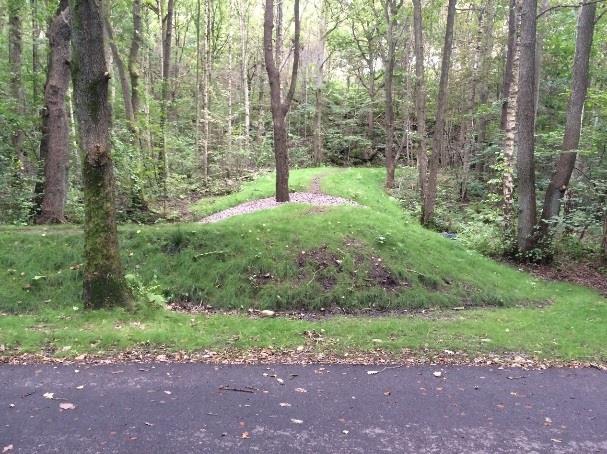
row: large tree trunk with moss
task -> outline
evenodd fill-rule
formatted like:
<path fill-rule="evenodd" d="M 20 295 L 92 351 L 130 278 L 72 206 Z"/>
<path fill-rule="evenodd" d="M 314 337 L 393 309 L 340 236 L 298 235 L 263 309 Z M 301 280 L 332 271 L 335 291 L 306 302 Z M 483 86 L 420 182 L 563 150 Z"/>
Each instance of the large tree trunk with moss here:
<path fill-rule="evenodd" d="M 518 127 L 517 170 L 519 195 L 518 200 L 518 224 L 517 237 L 518 251 L 524 254 L 530 251 L 535 245 L 534 231 L 536 224 L 536 198 L 534 153 L 535 141 L 535 64 L 537 9 L 537 0 L 523 0 L 521 12 L 520 61 L 519 74 L 518 111 L 517 119 Z"/>
<path fill-rule="evenodd" d="M 103 11 L 96 0 L 70 0 L 72 23 L 72 73 L 75 101 L 75 109 L 82 155 L 85 213 L 84 236 L 84 295 L 85 308 L 99 308 L 128 305 L 129 295 L 124 276 L 119 251 L 114 198 L 114 179 L 110 140 L 111 112 L 108 94 L 110 75 L 110 65 L 104 26 Z"/>
<path fill-rule="evenodd" d="M 437 180 L 440 160 L 445 144 L 445 131 L 447 100 L 447 95 L 449 72 L 453 43 L 453 33 L 456 9 L 456 0 L 449 0 L 448 7 L 447 21 L 442 55 L 441 72 L 440 76 L 435 127 L 432 142 L 432 154 L 430 158 L 429 166 L 426 183 L 424 186 L 424 195 L 422 203 L 422 213 L 421 220 L 423 225 L 429 225 L 432 221 L 436 202 L 437 190 Z"/>
<path fill-rule="evenodd" d="M 299 63 L 300 47 L 300 33 L 299 0 L 294 0 L 294 43 L 292 68 L 290 85 L 285 100 L 282 100 L 280 71 L 274 54 L 273 43 L 274 15 L 274 0 L 266 0 L 264 15 L 264 58 L 270 86 L 271 102 L 274 136 L 273 143 L 276 167 L 276 202 L 289 202 L 289 191 L 288 184 L 289 172 L 288 149 L 288 138 L 286 120 L 295 91 Z M 281 37 L 280 26 L 277 34 L 276 47 L 280 45 Z M 280 53 L 277 48 L 277 55 L 280 59 Z"/>
<path fill-rule="evenodd" d="M 61 223 L 65 221 L 64 211 L 67 192 L 67 176 L 69 161 L 69 132 L 68 117 L 66 107 L 66 94 L 69 87 L 70 77 L 70 21 L 68 0 L 61 0 L 56 14 L 49 25 L 49 58 L 47 74 L 47 79 L 44 90 L 44 106 L 42 110 L 42 136 L 40 146 L 40 156 L 44 164 L 44 180 L 41 207 L 36 222 L 40 224 Z"/>
<path fill-rule="evenodd" d="M 589 61 L 592 44 L 596 6 L 596 2 L 582 5 L 578 19 L 576 45 L 573 66 L 573 76 L 571 93 L 568 104 L 565 129 L 561 151 L 556 167 L 546 192 L 541 219 L 540 229 L 542 237 L 546 238 L 549 233 L 551 220 L 559 215 L 561 200 L 567 189 L 575 165 L 581 130 L 583 114 L 589 79 Z"/>

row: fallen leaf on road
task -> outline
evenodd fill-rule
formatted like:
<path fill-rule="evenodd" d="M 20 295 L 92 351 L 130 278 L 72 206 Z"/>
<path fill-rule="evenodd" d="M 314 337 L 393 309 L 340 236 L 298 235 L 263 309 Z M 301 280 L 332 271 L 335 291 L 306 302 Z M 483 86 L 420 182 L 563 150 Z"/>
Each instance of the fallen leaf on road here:
<path fill-rule="evenodd" d="M 173 393 L 171 391 L 165 390 L 164 393 L 168 395 L 170 395 Z"/>
<path fill-rule="evenodd" d="M 65 410 L 73 410 L 77 407 L 72 403 L 67 402 L 63 402 L 59 404 L 60 409 Z"/>
<path fill-rule="evenodd" d="M 286 402 L 281 402 L 279 405 L 282 407 L 291 407 L 291 404 Z"/>
<path fill-rule="evenodd" d="M 349 432 L 348 430 L 342 430 L 342 433 L 346 435 L 350 433 Z"/>
<path fill-rule="evenodd" d="M 295 388 L 295 391 L 301 393 L 306 393 L 307 391 L 306 389 L 302 388 Z"/>
<path fill-rule="evenodd" d="M 371 370 L 367 371 L 367 374 L 370 375 L 374 375 L 379 373 L 379 371 L 375 370 Z"/>
<path fill-rule="evenodd" d="M 143 423 L 147 426 L 154 426 L 154 424 L 149 422 L 145 422 Z"/>
<path fill-rule="evenodd" d="M 244 439 L 249 439 L 250 437 L 250 436 L 249 432 L 244 432 L 241 434 L 241 438 Z"/>
<path fill-rule="evenodd" d="M 5 446 L 3 449 L 2 453 L 6 453 L 13 450 L 14 446 L 12 444 Z"/>
<path fill-rule="evenodd" d="M 84 389 L 84 385 L 80 385 L 75 388 L 79 390 L 80 390 Z"/>
<path fill-rule="evenodd" d="M 433 376 L 437 377 L 441 377 L 442 376 L 442 372 L 438 371 L 434 371 L 436 372 L 433 372 Z"/>
<path fill-rule="evenodd" d="M 303 422 L 303 420 L 302 420 L 291 418 L 290 421 L 295 424 L 302 424 Z"/>
<path fill-rule="evenodd" d="M 54 397 L 54 393 L 48 392 L 47 392 L 43 394 L 43 397 L 47 399 L 53 399 Z"/>

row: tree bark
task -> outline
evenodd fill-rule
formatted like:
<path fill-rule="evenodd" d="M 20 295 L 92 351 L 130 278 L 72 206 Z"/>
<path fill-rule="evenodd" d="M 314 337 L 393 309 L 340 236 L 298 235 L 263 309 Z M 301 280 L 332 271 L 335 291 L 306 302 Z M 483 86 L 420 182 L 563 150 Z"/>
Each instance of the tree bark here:
<path fill-rule="evenodd" d="M 500 124 L 502 131 L 506 131 L 507 112 L 510 95 L 510 88 L 514 75 L 518 73 L 513 70 L 513 63 L 516 51 L 517 45 L 518 13 L 517 15 L 517 0 L 510 0 L 508 24 L 507 45 L 506 57 L 501 92 L 502 97 L 501 120 Z"/>
<path fill-rule="evenodd" d="M 140 76 L 140 60 L 139 53 L 143 43 L 142 16 L 141 8 L 142 10 L 141 0 L 132 0 L 132 10 L 133 32 L 129 51 L 128 66 L 128 70 L 130 79 L 131 95 L 131 101 L 132 109 L 136 119 L 141 109 L 141 91 L 139 82 Z"/>
<path fill-rule="evenodd" d="M 114 197 L 114 179 L 110 140 L 111 112 L 108 94 L 110 67 L 104 25 L 103 13 L 96 0 L 71 0 L 70 4 L 72 32 L 72 75 L 74 88 L 76 115 L 83 158 L 83 174 L 85 213 L 84 236 L 84 279 L 83 292 L 85 307 L 94 309 L 128 305 L 129 297 L 119 253 Z"/>
<path fill-rule="evenodd" d="M 48 35 L 49 41 L 49 59 L 47 73 L 47 79 L 44 90 L 44 106 L 41 113 L 42 117 L 42 136 L 40 146 L 40 156 L 44 164 L 44 178 L 42 198 L 39 215 L 35 221 L 39 224 L 64 223 L 65 219 L 64 211 L 67 193 L 67 177 L 69 162 L 69 134 L 68 115 L 66 109 L 66 94 L 68 90 L 70 81 L 70 17 L 68 0 L 61 0 L 57 11 L 50 23 Z"/>
<path fill-rule="evenodd" d="M 456 0 L 449 0 L 448 7 L 447 22 L 443 49 L 442 54 L 441 72 L 440 76 L 435 127 L 432 142 L 432 154 L 430 158 L 429 167 L 422 208 L 422 215 L 421 220 L 423 225 L 429 225 L 432 220 L 435 207 L 437 191 L 437 181 L 440 159 L 445 143 L 445 136 L 444 132 L 447 103 L 447 93 L 449 73 L 453 43 L 453 33 L 456 9 Z"/>
<path fill-rule="evenodd" d="M 423 202 L 425 191 L 425 187 L 428 163 L 428 156 L 426 146 L 426 105 L 424 55 L 422 11 L 421 0 L 413 0 L 414 15 L 413 19 L 414 23 L 415 59 L 415 105 L 418 141 L 417 162 L 419 181 L 420 198 Z"/>
<path fill-rule="evenodd" d="M 123 105 L 128 126 L 130 131 L 134 133 L 135 119 L 132 101 L 132 94 L 129 75 L 127 73 L 124 63 L 114 39 L 113 29 L 107 15 L 104 19 L 105 30 L 107 34 L 110 48 L 112 53 L 113 61 L 117 71 L 123 97 Z"/>
<path fill-rule="evenodd" d="M 270 87 L 271 103 L 274 137 L 274 150 L 276 166 L 276 202 L 289 202 L 289 192 L 288 183 L 289 173 L 287 129 L 285 120 L 294 96 L 296 86 L 300 52 L 300 33 L 299 0 L 294 0 L 294 42 L 293 59 L 290 85 L 285 100 L 282 102 L 280 71 L 274 56 L 273 42 L 274 16 L 274 0 L 266 0 L 264 15 L 264 59 Z M 277 38 L 277 46 L 279 45 Z"/>
<path fill-rule="evenodd" d="M 161 12 L 162 42 L 162 83 L 161 104 L 160 125 L 162 141 L 159 157 L 159 178 L 162 185 L 164 199 L 168 198 L 168 191 L 167 182 L 169 169 L 168 162 L 167 136 L 166 125 L 168 117 L 168 104 L 169 100 L 171 63 L 171 52 L 174 10 L 174 0 L 168 0 L 167 4 L 166 15 L 163 17 Z M 161 3 L 165 0 L 160 0 Z"/>
<path fill-rule="evenodd" d="M 238 11 L 240 38 L 240 51 L 241 55 L 240 74 L 243 95 L 244 123 L 244 131 L 245 151 L 248 151 L 251 124 L 250 105 L 250 99 L 248 77 L 248 21 L 249 17 L 248 12 L 248 6 L 245 6 L 246 1 L 242 0 L 238 4 Z"/>
<path fill-rule="evenodd" d="M 14 112 L 16 120 L 26 115 L 25 96 L 22 77 L 22 22 L 21 18 L 22 12 L 22 7 L 21 0 L 8 0 L 8 5 L 9 27 L 8 26 L 9 55 L 8 53 L 10 73 L 9 80 L 10 93 L 15 106 Z M 11 144 L 25 174 L 30 176 L 32 172 L 31 164 L 24 149 L 24 145 L 25 135 L 23 129 L 19 126 L 15 126 L 11 138 Z"/>
<path fill-rule="evenodd" d="M 518 201 L 518 218 L 517 243 L 519 252 L 524 254 L 530 251 L 535 245 L 534 236 L 534 230 L 536 223 L 536 198 L 534 148 L 535 144 L 535 67 L 537 0 L 523 0 L 521 12 L 520 63 L 519 74 L 518 113 L 518 132 L 517 169 L 519 194 Z"/>
<path fill-rule="evenodd" d="M 39 85 L 37 76 L 40 70 L 39 42 L 40 36 L 40 26 L 39 15 L 38 0 L 30 0 L 32 17 L 31 16 L 32 58 L 32 99 L 34 108 L 38 108 L 39 96 Z"/>
<path fill-rule="evenodd" d="M 210 130 L 210 108 L 209 103 L 211 68 L 211 0 L 205 0 L 205 22 L 206 26 L 204 51 L 205 57 L 203 84 L 203 117 L 204 133 L 203 148 L 202 163 L 203 177 L 206 184 L 208 180 L 209 170 L 208 158 L 209 152 Z"/>
<path fill-rule="evenodd" d="M 575 53 L 574 57 L 572 85 L 567 110 L 565 130 L 560 155 L 546 193 L 541 218 L 540 229 L 541 235 L 544 239 L 549 233 L 551 220 L 559 215 L 561 200 L 567 189 L 575 165 L 580 136 L 583 117 L 584 104 L 586 97 L 589 80 L 589 61 L 593 38 L 594 24 L 596 9 L 596 3 L 589 3 L 582 6 L 579 13 L 577 28 Z"/>
<path fill-rule="evenodd" d="M 395 172 L 394 137 L 394 113 L 393 90 L 393 81 L 395 61 L 396 42 L 394 35 L 394 30 L 397 24 L 397 16 L 401 3 L 397 3 L 396 0 L 382 0 L 384 12 L 384 16 L 387 26 L 386 33 L 387 51 L 384 63 L 385 68 L 384 77 L 385 105 L 385 122 L 386 144 L 385 152 L 386 162 L 386 176 L 385 185 L 387 189 L 392 189 L 394 185 Z"/>
<path fill-rule="evenodd" d="M 513 174 L 515 163 L 514 155 L 516 142 L 517 122 L 517 104 L 519 76 L 520 30 L 520 0 L 511 0 L 510 6 L 508 31 L 508 47 L 502 88 L 504 99 L 502 106 L 501 128 L 504 134 L 502 172 L 502 212 L 504 233 L 509 237 L 514 238 L 514 178 Z"/>

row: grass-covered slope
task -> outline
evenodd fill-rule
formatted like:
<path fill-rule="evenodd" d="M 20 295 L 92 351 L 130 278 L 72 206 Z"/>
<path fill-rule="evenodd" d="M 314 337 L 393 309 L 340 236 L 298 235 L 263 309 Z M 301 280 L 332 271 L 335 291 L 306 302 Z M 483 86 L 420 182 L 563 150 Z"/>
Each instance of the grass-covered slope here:
<path fill-rule="evenodd" d="M 539 282 L 533 277 L 487 259 L 438 234 L 423 229 L 403 213 L 397 202 L 383 192 L 383 169 L 308 169 L 292 172 L 292 179 L 300 189 L 305 189 L 313 177 L 322 174 L 321 187 L 326 193 L 354 199 L 360 207 L 318 208 L 295 204 L 232 218 L 212 225 L 192 224 L 145 226 L 125 226 L 119 230 L 126 272 L 145 286 L 156 286 L 169 300 L 209 304 L 218 308 L 314 309 L 339 307 L 345 310 L 368 308 L 382 309 L 492 305 L 503 306 L 548 302 L 570 290 L 569 286 Z M 80 305 L 82 240 L 80 230 L 74 227 L 7 228 L 0 231 L 0 311 L 15 313 Z M 197 204 L 198 213 L 208 214 L 254 198 L 264 197 L 272 193 L 273 180 L 267 176 L 249 184 L 239 193 Z"/>

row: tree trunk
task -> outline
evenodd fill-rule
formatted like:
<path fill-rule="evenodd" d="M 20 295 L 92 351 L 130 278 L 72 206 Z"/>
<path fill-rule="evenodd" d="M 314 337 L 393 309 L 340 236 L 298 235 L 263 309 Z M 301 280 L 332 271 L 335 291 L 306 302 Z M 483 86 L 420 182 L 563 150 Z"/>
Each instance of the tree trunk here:
<path fill-rule="evenodd" d="M 324 80 L 323 76 L 325 60 L 325 52 L 327 33 L 326 21 L 323 15 L 320 20 L 319 32 L 320 36 L 316 67 L 316 79 L 314 93 L 315 98 L 313 134 L 313 162 L 317 167 L 322 163 L 323 159 L 322 116 L 323 105 L 322 100 L 322 92 Z"/>
<path fill-rule="evenodd" d="M 49 58 L 46 83 L 44 93 L 44 107 L 42 111 L 42 136 L 40 146 L 40 156 L 44 164 L 44 178 L 42 200 L 39 215 L 35 221 L 39 224 L 63 223 L 65 219 L 64 211 L 67 192 L 67 175 L 69 163 L 69 132 L 68 117 L 66 109 L 66 94 L 69 88 L 70 76 L 70 21 L 68 0 L 61 0 L 56 14 L 50 23 L 48 35 L 49 43 Z"/>
<path fill-rule="evenodd" d="M 478 87 L 479 105 L 484 106 L 487 104 L 489 97 L 490 71 L 491 67 L 491 56 L 494 45 L 494 26 L 496 11 L 496 4 L 494 0 L 490 0 L 486 4 L 483 17 L 481 45 L 479 53 L 479 78 Z M 477 142 L 482 146 L 486 141 L 486 132 L 488 121 L 487 115 L 481 114 L 478 119 L 477 126 L 478 135 Z"/>
<path fill-rule="evenodd" d="M 387 26 L 386 34 L 387 50 L 387 54 L 384 63 L 385 68 L 384 79 L 385 101 L 385 108 L 386 142 L 385 146 L 386 168 L 386 176 L 385 185 L 387 189 L 392 189 L 394 185 L 395 170 L 394 141 L 394 114 L 393 91 L 393 81 L 395 61 L 396 42 L 394 36 L 394 30 L 397 24 L 398 5 L 395 0 L 382 0 L 385 18 Z"/>
<path fill-rule="evenodd" d="M 414 16 L 415 66 L 415 108 L 416 114 L 418 142 L 417 163 L 419 179 L 419 185 L 420 197 L 423 202 L 425 191 L 425 187 L 428 163 L 428 158 L 426 146 L 426 98 L 425 87 L 423 35 L 422 10 L 421 0 L 413 0 Z"/>
<path fill-rule="evenodd" d="M 131 101 L 132 109 L 136 119 L 141 109 L 141 91 L 139 82 L 140 76 L 140 67 L 139 54 L 143 41 L 143 37 L 141 9 L 141 0 L 133 0 L 132 9 L 133 31 L 129 52 L 128 65 L 128 70 L 130 79 L 131 95 Z"/>
<path fill-rule="evenodd" d="M 607 210 L 606 210 L 604 215 L 603 224 L 603 229 L 602 248 L 603 260 L 606 264 L 607 262 Z"/>
<path fill-rule="evenodd" d="M 114 199 L 114 179 L 110 140 L 111 110 L 108 95 L 110 68 L 104 26 L 103 12 L 96 0 L 71 0 L 70 4 L 73 48 L 72 71 L 78 127 L 83 160 L 83 174 L 85 213 L 84 236 L 84 303 L 87 308 L 99 308 L 128 305 L 129 295 L 124 277 L 119 251 Z"/>
<path fill-rule="evenodd" d="M 115 42 L 112 26 L 107 16 L 104 19 L 105 30 L 107 34 L 110 48 L 112 53 L 113 61 L 117 71 L 123 97 L 123 105 L 128 126 L 130 131 L 134 133 L 135 121 L 134 111 L 132 101 L 132 93 L 130 83 L 130 79 L 119 51 Z"/>
<path fill-rule="evenodd" d="M 519 252 L 524 254 L 530 251 L 534 246 L 534 230 L 536 223 L 536 196 L 534 150 L 535 140 L 534 136 L 535 128 L 535 60 L 536 40 L 537 0 L 523 0 L 521 14 L 520 62 L 519 75 L 518 110 L 518 131 L 517 168 L 519 195 L 517 243 Z"/>
<path fill-rule="evenodd" d="M 440 76 L 435 127 L 432 142 L 432 154 L 430 158 L 427 180 L 422 208 L 422 225 L 429 225 L 433 217 L 435 207 L 437 191 L 437 180 L 441 154 L 445 145 L 445 136 L 444 132 L 447 103 L 447 93 L 449 73 L 453 43 L 453 33 L 456 8 L 456 0 L 449 0 L 446 30 L 442 55 L 441 72 Z"/>
<path fill-rule="evenodd" d="M 38 0 L 30 0 L 32 17 L 31 22 L 32 31 L 31 35 L 32 39 L 32 99 L 34 108 L 38 108 L 39 96 L 39 89 L 38 76 L 40 69 L 39 44 L 40 34 L 39 11 L 38 4 Z"/>
<path fill-rule="evenodd" d="M 15 105 L 14 115 L 18 119 L 26 115 L 25 95 L 22 78 L 22 22 L 21 18 L 22 12 L 21 0 L 8 0 L 8 7 L 9 25 L 8 29 L 9 59 L 10 76 L 9 81 L 10 93 Z M 11 138 L 11 144 L 25 174 L 31 176 L 31 164 L 24 149 L 24 142 L 25 136 L 24 132 L 20 126 L 15 126 Z"/>
<path fill-rule="evenodd" d="M 513 174 L 515 163 L 514 155 L 516 142 L 517 120 L 516 122 L 519 75 L 520 33 L 520 0 L 511 0 L 509 17 L 507 54 L 502 88 L 504 99 L 502 106 L 501 128 L 504 133 L 502 172 L 502 189 L 503 203 L 502 208 L 504 233 L 509 237 L 514 237 L 514 178 Z"/>
<path fill-rule="evenodd" d="M 274 0 L 266 0 L 264 15 L 264 58 L 270 86 L 271 102 L 274 136 L 274 150 L 276 166 L 276 202 L 289 202 L 289 193 L 288 182 L 289 174 L 288 151 L 288 138 L 286 124 L 286 118 L 295 92 L 299 62 L 300 48 L 300 31 L 299 0 L 294 0 L 294 44 L 292 69 L 290 85 L 285 100 L 281 100 L 281 82 L 280 71 L 274 56 L 273 42 L 274 16 Z"/>
<path fill-rule="evenodd" d="M 168 167 L 168 152 L 166 124 L 168 117 L 168 107 L 170 86 L 171 56 L 172 34 L 174 10 L 174 0 L 168 0 L 166 14 L 163 18 L 161 12 L 162 40 L 162 85 L 161 104 L 160 125 L 162 141 L 159 157 L 159 178 L 162 185 L 164 199 L 168 198 L 168 192 L 167 181 L 169 168 Z M 161 4 L 165 0 L 160 0 Z"/>
<path fill-rule="evenodd" d="M 589 61 L 593 38 L 594 24 L 596 9 L 596 3 L 589 3 L 582 6 L 579 13 L 576 37 L 576 45 L 573 66 L 573 74 L 571 92 L 568 104 L 565 129 L 561 151 L 553 174 L 545 195 L 540 227 L 541 234 L 544 238 L 549 234 L 551 220 L 559 215 L 561 200 L 567 189 L 575 165 L 581 130 L 584 106 L 589 80 Z"/>
<path fill-rule="evenodd" d="M 203 150 L 202 163 L 203 177 L 206 184 L 208 180 L 209 170 L 208 158 L 209 152 L 210 130 L 210 108 L 209 103 L 211 63 L 211 0 L 206 0 L 205 5 L 205 20 L 206 28 L 204 45 L 205 63 L 204 67 L 203 88 L 203 119 L 204 131 Z"/>
<path fill-rule="evenodd" d="M 249 138 L 251 125 L 250 106 L 250 99 L 248 77 L 247 73 L 248 69 L 248 5 L 246 11 L 244 5 L 246 2 L 242 0 L 239 3 L 238 13 L 240 37 L 240 50 L 241 56 L 240 75 L 243 94 L 244 124 L 244 129 L 245 151 L 248 152 Z"/>

